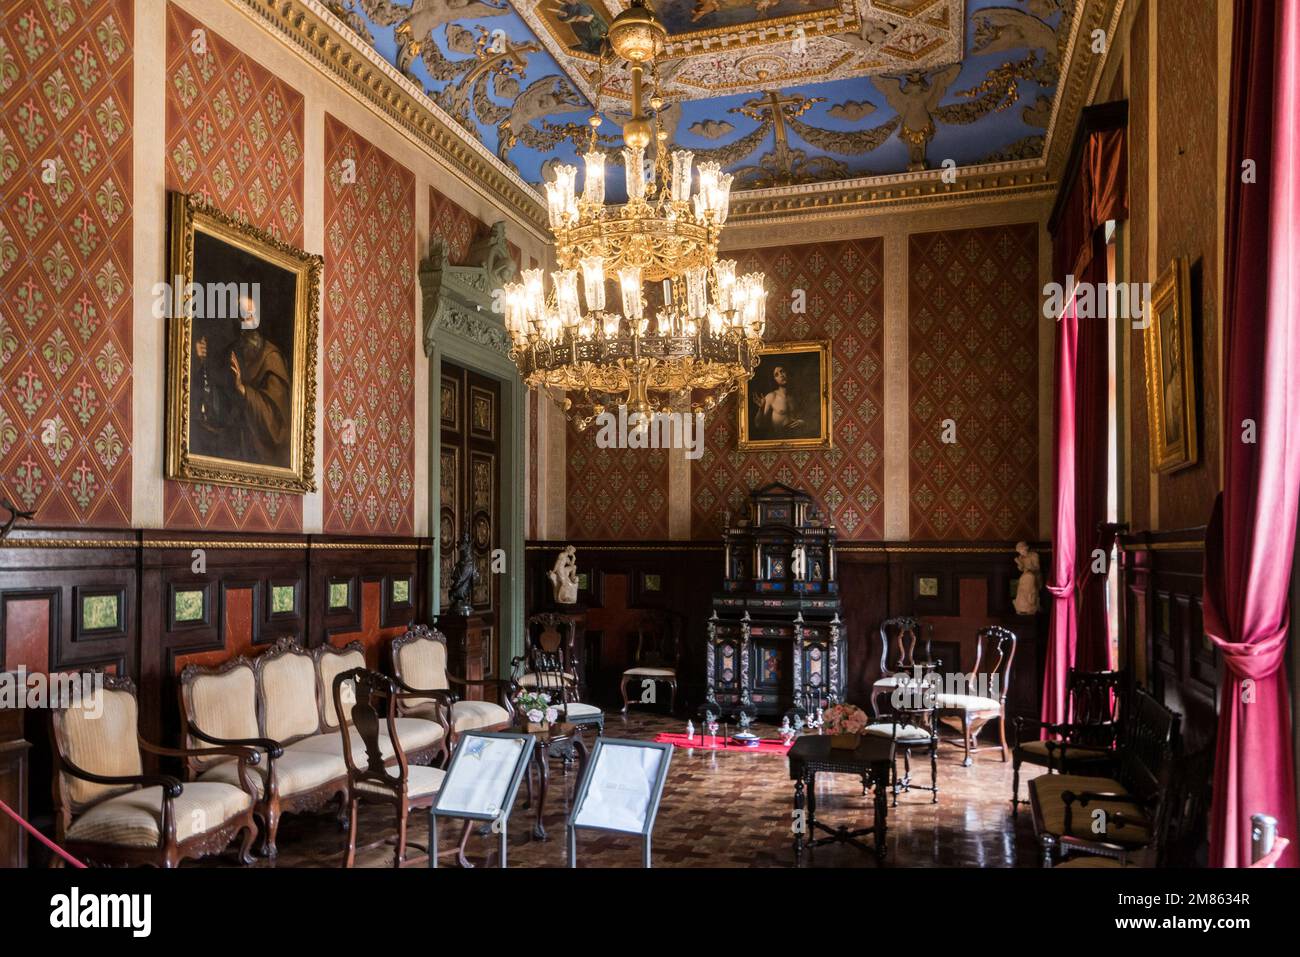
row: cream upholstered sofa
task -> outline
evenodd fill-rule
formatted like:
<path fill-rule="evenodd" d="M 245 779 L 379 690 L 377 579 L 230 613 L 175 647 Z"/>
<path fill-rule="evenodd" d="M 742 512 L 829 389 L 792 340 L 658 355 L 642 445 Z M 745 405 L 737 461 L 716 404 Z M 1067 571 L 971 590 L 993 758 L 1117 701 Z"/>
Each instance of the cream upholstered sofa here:
<path fill-rule="evenodd" d="M 467 679 L 449 673 L 447 639 L 441 632 L 426 625 L 412 624 L 404 634 L 393 641 L 391 648 L 392 665 L 396 682 L 402 691 L 427 698 L 426 702 L 403 702 L 400 712 L 406 717 L 421 717 L 432 720 L 439 714 L 450 727 L 453 746 L 458 736 L 469 730 L 502 730 L 511 726 L 512 718 L 508 702 L 508 683 L 495 679 Z M 466 700 L 453 689 L 465 691 L 475 687 L 483 689 L 498 700 Z"/>
<path fill-rule="evenodd" d="M 259 763 L 259 753 L 247 747 L 206 747 L 198 750 L 165 748 L 150 744 L 138 736 L 138 707 L 134 684 L 127 678 L 105 675 L 103 687 L 90 698 L 51 711 L 57 841 L 79 860 L 107 865 L 142 864 L 173 868 L 183 860 L 222 852 L 240 832 L 244 833 L 239 860 L 251 864 L 250 850 L 257 833 L 253 812 L 255 797 L 250 766 Z M 141 751 L 161 756 L 229 762 L 232 772 L 230 781 L 183 783 L 170 775 L 144 773 Z"/>
<path fill-rule="evenodd" d="M 343 740 L 331 691 L 335 675 L 365 665 L 363 647 L 355 642 L 341 648 L 325 645 L 310 652 L 286 636 L 257 659 L 238 657 L 216 667 L 188 666 L 181 674 L 180 692 L 187 739 L 204 744 L 239 745 L 256 748 L 265 755 L 254 776 L 257 795 L 255 813 L 263 821 L 266 853 L 274 857 L 280 815 L 320 808 L 332 800 L 344 800 L 347 770 L 343 754 Z M 436 763 L 446 754 L 447 726 L 438 714 L 405 717 L 397 723 L 399 738 L 410 762 L 422 764 Z M 239 772 L 233 761 L 222 756 L 199 756 L 186 760 L 189 779 L 202 783 L 230 783 Z M 395 761 L 395 751 L 385 729 L 380 742 L 386 760 Z"/>

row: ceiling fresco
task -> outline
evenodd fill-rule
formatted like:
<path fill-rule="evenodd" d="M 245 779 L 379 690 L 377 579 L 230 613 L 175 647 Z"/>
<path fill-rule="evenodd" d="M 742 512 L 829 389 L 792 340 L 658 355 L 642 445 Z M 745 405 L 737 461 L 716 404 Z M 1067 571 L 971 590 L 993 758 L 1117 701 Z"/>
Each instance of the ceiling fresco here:
<path fill-rule="evenodd" d="M 694 150 L 696 161 L 714 159 L 735 175 L 737 188 L 766 188 L 937 168 L 952 160 L 958 167 L 1038 157 L 1042 152 L 1076 0 L 651 0 L 668 33 L 667 47 L 655 70 L 654 83 L 664 102 L 659 118 L 673 146 Z M 598 60 L 607 25 L 630 0 L 332 0 L 329 6 L 369 44 L 427 92 L 473 136 L 531 183 L 541 183 L 555 162 L 574 163 L 589 146 L 594 103 L 607 120 L 599 129 L 601 149 L 618 148 L 618 123 L 627 115 L 629 78 L 626 70 Z"/>

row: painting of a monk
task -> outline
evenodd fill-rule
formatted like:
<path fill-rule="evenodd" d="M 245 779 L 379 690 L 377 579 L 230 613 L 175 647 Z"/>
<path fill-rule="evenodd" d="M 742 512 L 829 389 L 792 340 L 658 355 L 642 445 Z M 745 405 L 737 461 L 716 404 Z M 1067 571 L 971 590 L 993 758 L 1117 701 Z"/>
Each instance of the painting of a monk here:
<path fill-rule="evenodd" d="M 247 462 L 288 467 L 290 446 L 291 373 L 283 351 L 259 331 L 260 319 L 257 300 L 249 295 L 239 299 L 239 338 L 219 349 L 210 348 L 207 334 L 196 337 L 194 363 L 198 388 L 192 393 L 197 400 L 197 414 L 192 421 L 191 439 L 194 452 Z"/>
<path fill-rule="evenodd" d="M 314 455 L 315 346 L 322 260 L 203 203 L 198 197 L 172 194 L 172 277 L 183 295 L 174 301 L 169 338 L 169 363 L 167 477 L 298 493 L 315 490 L 311 472 Z"/>

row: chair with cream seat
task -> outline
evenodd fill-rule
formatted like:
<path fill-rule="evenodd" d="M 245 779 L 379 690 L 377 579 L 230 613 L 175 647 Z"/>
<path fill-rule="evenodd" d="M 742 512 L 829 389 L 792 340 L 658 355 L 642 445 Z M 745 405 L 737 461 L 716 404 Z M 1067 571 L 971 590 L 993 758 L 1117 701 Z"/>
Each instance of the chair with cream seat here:
<path fill-rule="evenodd" d="M 1006 738 L 1006 703 L 1017 640 L 1015 633 L 999 625 L 978 629 L 976 637 L 976 658 L 972 671 L 962 676 L 966 693 L 942 692 L 936 695 L 936 710 L 940 720 L 947 720 L 960 728 L 965 752 L 963 766 L 969 767 L 972 763 L 971 755 L 985 749 L 976 746 L 976 740 L 981 729 L 990 721 L 997 720 L 1003 762 L 1007 761 L 1010 753 Z"/>
<path fill-rule="evenodd" d="M 322 695 L 321 734 L 302 743 L 303 748 L 342 755 L 342 740 L 338 732 L 338 714 L 332 693 L 335 677 L 342 672 L 366 668 L 364 649 L 360 642 L 353 642 L 341 647 L 322 645 L 314 653 L 320 686 L 326 693 Z M 420 715 L 395 717 L 394 725 L 400 738 L 401 749 L 411 765 L 441 765 L 447 754 L 448 727 L 444 715 L 435 712 Z M 387 723 L 379 725 L 380 749 L 386 761 L 392 762 L 396 753 Z M 353 690 L 350 684 L 345 684 L 343 692 L 345 703 Z"/>
<path fill-rule="evenodd" d="M 559 721 L 581 727 L 595 727 L 598 735 L 604 732 L 604 714 L 602 709 L 583 700 L 584 696 L 581 675 L 572 658 L 575 624 L 571 618 L 540 612 L 529 617 L 524 655 L 512 659 L 511 697 L 521 690 L 535 690 L 548 695 L 552 704 L 559 712 Z"/>
<path fill-rule="evenodd" d="M 134 684 L 126 677 L 104 676 L 103 685 L 91 697 L 51 711 L 56 841 L 81 860 L 104 865 L 144 864 L 174 869 L 182 861 L 223 852 L 237 835 L 244 833 L 238 859 L 245 864 L 253 862 L 249 852 L 257 833 L 253 812 L 255 798 L 250 767 L 260 761 L 256 750 L 233 746 L 175 749 L 155 746 L 138 735 L 138 704 Z M 235 782 L 183 782 L 169 775 L 143 773 L 142 751 L 162 757 L 223 758 L 235 768 Z"/>
<path fill-rule="evenodd" d="M 334 713 L 343 719 L 336 722 L 340 740 L 340 750 L 347 767 L 348 838 L 344 867 L 353 868 L 357 850 L 357 814 L 360 803 L 378 803 L 394 808 L 397 831 L 395 842 L 394 867 L 401 867 L 406 861 L 408 817 L 412 810 L 432 810 L 445 776 L 441 768 L 409 764 L 402 743 L 402 731 L 397 714 L 398 699 L 407 696 L 398 692 L 392 680 L 383 674 L 356 667 L 338 671 L 333 675 L 330 699 Z M 427 850 L 431 867 L 436 849 L 431 844 Z M 389 760 L 384 742 L 391 746 L 395 762 Z M 430 835 L 436 833 L 430 819 Z M 385 843 L 381 840 L 362 849 Z"/>
<path fill-rule="evenodd" d="M 879 668 L 881 676 L 872 683 L 871 704 L 873 715 L 880 719 L 879 699 L 881 695 L 891 695 L 901 681 L 912 676 L 919 669 L 924 671 L 939 667 L 940 663 L 932 660 L 931 647 L 933 636 L 933 626 L 910 616 L 899 616 L 883 620 L 879 631 L 881 650 Z M 922 649 L 918 657 L 917 646 L 920 641 Z"/>
<path fill-rule="evenodd" d="M 899 683 L 891 693 L 892 706 L 890 715 L 869 725 L 863 733 L 890 738 L 894 743 L 894 757 L 891 780 L 893 805 L 897 807 L 899 791 L 926 790 L 932 792 L 932 803 L 938 802 L 937 761 L 939 738 L 935 705 L 938 676 L 933 674 L 910 677 L 900 674 Z M 911 777 L 911 754 L 914 749 L 928 751 L 931 773 L 931 785 L 927 787 L 914 782 Z M 901 751 L 905 772 L 900 780 L 898 773 L 898 758 Z"/>
<path fill-rule="evenodd" d="M 453 748 L 460 735 L 469 730 L 497 731 L 509 728 L 512 720 L 508 696 L 508 683 L 498 679 L 468 679 L 449 673 L 447 637 L 436 629 L 420 624 L 412 624 L 404 634 L 394 640 L 390 646 L 393 675 L 399 690 L 407 694 L 399 704 L 399 716 L 432 719 L 439 714 L 449 730 L 447 748 Z M 467 700 L 465 696 L 478 688 L 488 697 L 484 700 Z"/>
<path fill-rule="evenodd" d="M 1048 724 L 1040 720 L 1017 716 L 1014 723 L 1012 815 L 1018 815 L 1020 767 L 1025 763 L 1047 768 L 1048 772 L 1088 774 L 1112 762 L 1122 721 L 1123 671 L 1089 672 L 1069 669 L 1066 685 L 1070 721 L 1059 724 Z M 1053 737 L 1038 737 L 1043 732 Z"/>
<path fill-rule="evenodd" d="M 623 700 L 622 714 L 626 714 L 631 702 L 628 691 L 630 685 L 639 681 L 644 688 L 649 683 L 666 683 L 670 690 L 669 714 L 675 712 L 675 697 L 677 689 L 677 672 L 680 656 L 683 617 L 679 614 L 665 610 L 652 610 L 641 613 L 634 625 L 635 653 L 633 666 L 623 671 L 619 689 Z"/>

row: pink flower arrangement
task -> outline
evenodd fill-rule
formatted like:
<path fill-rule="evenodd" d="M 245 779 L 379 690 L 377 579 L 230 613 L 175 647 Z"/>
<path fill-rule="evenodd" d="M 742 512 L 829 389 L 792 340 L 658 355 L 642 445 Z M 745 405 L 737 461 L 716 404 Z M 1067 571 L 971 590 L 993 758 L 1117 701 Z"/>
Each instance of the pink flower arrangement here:
<path fill-rule="evenodd" d="M 834 735 L 858 735 L 863 733 L 868 725 L 868 718 L 864 711 L 856 706 L 846 703 L 832 705 L 823 714 L 825 732 Z"/>

